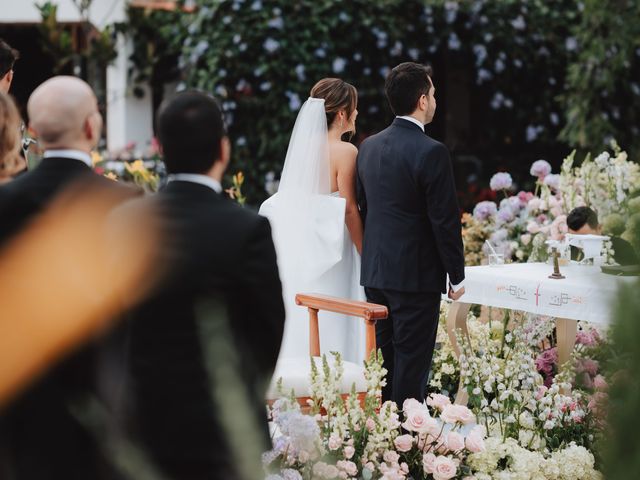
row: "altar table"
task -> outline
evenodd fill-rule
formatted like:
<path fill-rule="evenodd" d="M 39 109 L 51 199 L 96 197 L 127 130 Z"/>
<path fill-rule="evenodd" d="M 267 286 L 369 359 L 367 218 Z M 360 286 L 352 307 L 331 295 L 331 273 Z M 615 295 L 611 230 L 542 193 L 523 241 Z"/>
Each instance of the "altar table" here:
<path fill-rule="evenodd" d="M 469 309 L 472 304 L 516 310 L 555 317 L 559 365 L 563 365 L 569 358 L 574 347 L 577 330 L 577 321 L 583 321 L 606 327 L 610 324 L 612 306 L 620 283 L 634 282 L 634 277 L 618 277 L 601 273 L 600 267 L 575 265 L 561 267 L 560 272 L 567 278 L 556 280 L 548 277 L 554 271 L 552 266 L 542 263 L 518 263 L 496 266 L 483 266 L 465 267 L 465 293 L 458 302 L 452 302 L 447 319 L 447 329 L 456 357 L 461 354 L 455 334 L 456 329 L 460 329 L 464 335 L 468 335 L 466 322 Z M 467 403 L 467 396 L 461 384 L 456 399 L 456 403 Z"/>

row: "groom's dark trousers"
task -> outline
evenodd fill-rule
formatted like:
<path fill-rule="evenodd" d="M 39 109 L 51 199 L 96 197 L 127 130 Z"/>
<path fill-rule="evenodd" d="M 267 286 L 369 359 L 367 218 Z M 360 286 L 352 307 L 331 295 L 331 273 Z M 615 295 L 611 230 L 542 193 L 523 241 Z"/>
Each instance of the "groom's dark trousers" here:
<path fill-rule="evenodd" d="M 364 222 L 361 280 L 369 301 L 388 306 L 390 314 L 388 320 L 377 323 L 377 346 L 382 349 L 387 376 L 387 385 L 383 390 L 383 400 L 393 400 L 401 406 L 406 398 L 424 399 L 439 317 L 440 295 L 447 291 L 446 279 L 448 273 L 450 284 L 457 285 L 464 280 L 464 259 L 459 211 L 451 163 L 447 147 L 425 135 L 419 125 L 397 117 L 388 128 L 363 141 L 357 159 L 357 180 L 358 202 Z"/>

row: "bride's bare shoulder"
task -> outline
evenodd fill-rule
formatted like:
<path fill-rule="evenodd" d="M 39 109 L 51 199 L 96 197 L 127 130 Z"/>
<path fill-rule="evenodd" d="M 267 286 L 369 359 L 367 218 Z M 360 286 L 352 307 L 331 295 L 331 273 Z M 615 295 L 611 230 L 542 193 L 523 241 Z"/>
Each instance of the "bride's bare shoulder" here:
<path fill-rule="evenodd" d="M 332 159 L 336 161 L 349 160 L 353 160 L 357 156 L 358 150 L 356 146 L 351 143 L 343 141 L 339 141 L 337 142 L 332 142 L 330 145 L 330 152 Z"/>

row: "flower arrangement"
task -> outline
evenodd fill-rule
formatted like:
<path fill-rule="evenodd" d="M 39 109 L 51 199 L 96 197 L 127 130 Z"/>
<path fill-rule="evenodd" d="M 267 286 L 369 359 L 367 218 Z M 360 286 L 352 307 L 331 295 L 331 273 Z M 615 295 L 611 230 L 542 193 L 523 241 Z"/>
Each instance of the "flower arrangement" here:
<path fill-rule="evenodd" d="M 407 478 L 445 480 L 470 476 L 474 472 L 466 461 L 470 454 L 484 452 L 485 428 L 475 424 L 475 416 L 468 407 L 452 404 L 447 396 L 432 394 L 425 404 L 412 399 L 405 402 L 400 413 L 394 402 L 378 403 L 386 372 L 382 367 L 382 359 L 380 353 L 372 355 L 366 365 L 367 395 L 363 404 L 359 403 L 354 390 L 344 401 L 337 388 L 343 373 L 340 355 L 334 353 L 335 361 L 332 369 L 324 356 L 321 372 L 312 361 L 310 408 L 312 416 L 303 415 L 295 399 L 283 398 L 275 402 L 269 413 L 280 434 L 274 437 L 274 448 L 263 455 L 263 462 L 271 480 L 294 479 L 403 479 Z"/>
<path fill-rule="evenodd" d="M 640 232 L 640 166 L 628 160 L 626 153 L 613 140 L 611 144 L 613 155 L 606 151 L 597 156 L 593 161 L 588 154 L 579 166 L 574 166 L 575 150 L 565 159 L 559 174 L 553 174 L 551 166 L 546 160 L 537 160 L 531 165 L 530 172 L 536 179 L 534 192 L 521 191 L 515 194 L 511 192 L 513 186 L 510 175 L 504 172 L 495 174 L 490 183 L 492 189 L 504 196 L 500 202 L 484 201 L 477 204 L 473 211 L 473 220 L 467 217 L 464 225 L 467 230 L 464 241 L 471 241 L 465 252 L 469 265 L 476 265 L 487 253 L 480 239 L 488 239 L 497 251 L 513 261 L 545 261 L 548 256 L 546 240 L 562 240 L 567 232 L 566 216 L 574 207 L 588 205 L 598 213 L 605 235 L 620 235 L 631 242 L 638 249 L 636 233 Z M 613 256 L 610 242 L 605 242 L 603 254 L 609 264 Z"/>

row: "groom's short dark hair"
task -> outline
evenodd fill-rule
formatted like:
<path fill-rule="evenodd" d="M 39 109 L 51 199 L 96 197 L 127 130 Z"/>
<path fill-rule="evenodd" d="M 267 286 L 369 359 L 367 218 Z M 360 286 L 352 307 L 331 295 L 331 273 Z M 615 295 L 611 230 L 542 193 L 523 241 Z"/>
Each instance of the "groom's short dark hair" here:
<path fill-rule="evenodd" d="M 187 91 L 178 94 L 161 105 L 158 112 L 157 125 L 157 135 L 163 151 L 163 159 L 168 173 L 206 173 L 221 156 L 221 140 L 226 134 L 222 114 L 219 106 L 215 99 L 209 95 L 198 91 Z"/>
<path fill-rule="evenodd" d="M 386 78 L 385 87 L 385 92 L 391 108 L 394 114 L 398 116 L 409 115 L 415 111 L 418 105 L 418 101 L 422 95 L 427 95 L 432 86 L 430 78 L 431 72 L 431 68 L 427 66 L 411 62 L 405 62 L 393 68 Z"/>

